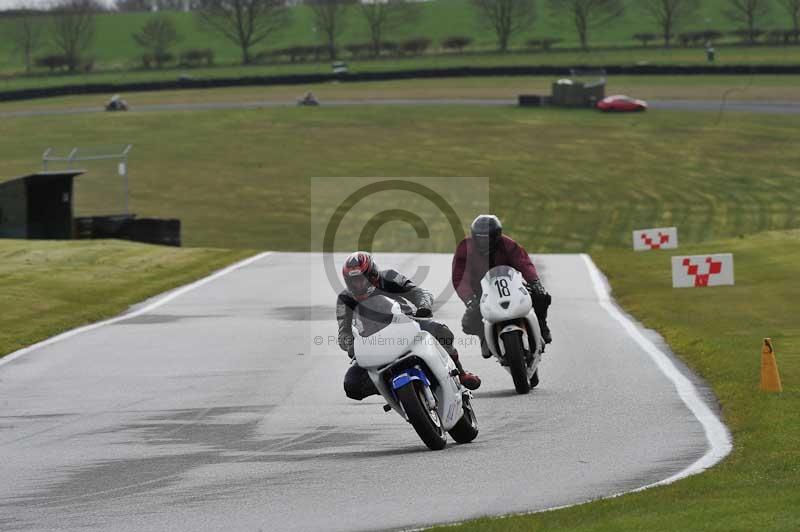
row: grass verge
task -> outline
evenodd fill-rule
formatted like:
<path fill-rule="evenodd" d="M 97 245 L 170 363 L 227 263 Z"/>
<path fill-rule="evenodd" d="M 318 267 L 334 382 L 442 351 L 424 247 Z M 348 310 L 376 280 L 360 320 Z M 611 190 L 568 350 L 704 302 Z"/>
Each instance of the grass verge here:
<path fill-rule="evenodd" d="M 709 382 L 721 404 L 725 421 L 734 434 L 734 451 L 721 464 L 707 472 L 664 487 L 553 512 L 502 519 L 482 519 L 459 526 L 435 529 L 449 532 L 532 531 L 557 530 L 574 532 L 665 531 L 687 530 L 702 532 L 796 531 L 800 526 L 800 450 L 797 445 L 800 423 L 800 329 L 796 317 L 800 310 L 800 284 L 796 281 L 800 251 L 800 231 L 764 233 L 736 239 L 711 241 L 682 247 L 679 254 L 734 252 L 737 286 L 672 290 L 669 254 L 662 252 L 637 253 L 625 250 L 607 250 L 592 254 L 599 267 L 607 274 L 618 302 L 647 326 L 659 331 L 678 355 Z M 785 392 L 771 395 L 759 391 L 760 350 L 762 337 L 773 337 Z"/>
<path fill-rule="evenodd" d="M 253 253 L 245 250 L 201 249 L 179 249 L 116 241 L 93 241 L 77 242 L 0 240 L 0 305 L 4 310 L 0 316 L 0 357 L 4 355 L 72 328 L 106 319 L 121 312 L 131 305 L 170 289 L 190 282 Z"/>

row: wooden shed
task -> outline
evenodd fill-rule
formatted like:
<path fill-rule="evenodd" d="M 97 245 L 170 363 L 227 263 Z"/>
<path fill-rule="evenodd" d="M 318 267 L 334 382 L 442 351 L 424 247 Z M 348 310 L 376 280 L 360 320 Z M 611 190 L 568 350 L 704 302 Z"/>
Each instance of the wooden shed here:
<path fill-rule="evenodd" d="M 64 171 L 45 171 L 19 177 L 0 183 L 0 238 L 41 239 L 71 239 L 73 235 L 73 179 L 82 174 L 83 170 L 66 170 Z"/>

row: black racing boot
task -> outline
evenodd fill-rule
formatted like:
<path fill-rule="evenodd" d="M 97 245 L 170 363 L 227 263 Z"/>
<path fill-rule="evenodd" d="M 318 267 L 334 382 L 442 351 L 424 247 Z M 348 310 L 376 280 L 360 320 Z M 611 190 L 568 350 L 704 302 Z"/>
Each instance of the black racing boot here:
<path fill-rule="evenodd" d="M 546 344 L 550 344 L 552 340 L 551 332 L 547 324 L 548 309 L 552 301 L 552 297 L 544 291 L 544 288 L 539 281 L 531 284 L 531 295 L 533 307 L 539 322 L 542 338 Z"/>
<path fill-rule="evenodd" d="M 481 354 L 484 359 L 489 359 L 493 357 L 493 355 L 488 346 L 485 339 L 481 339 Z"/>
<path fill-rule="evenodd" d="M 551 332 L 545 320 L 541 319 L 539 322 L 542 338 L 546 344 L 551 344 L 552 340 Z"/>

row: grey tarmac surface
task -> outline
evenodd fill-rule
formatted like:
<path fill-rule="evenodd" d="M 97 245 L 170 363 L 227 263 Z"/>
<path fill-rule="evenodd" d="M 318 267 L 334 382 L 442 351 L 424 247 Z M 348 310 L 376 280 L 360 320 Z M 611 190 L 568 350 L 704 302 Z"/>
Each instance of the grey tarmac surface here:
<path fill-rule="evenodd" d="M 768 101 L 760 102 L 731 100 L 724 103 L 718 100 L 668 100 L 654 101 L 649 102 L 651 109 L 683 111 L 710 112 L 728 111 L 767 114 L 800 114 L 800 103 L 788 101 Z M 516 106 L 516 100 L 498 99 L 361 99 L 355 100 L 333 99 L 321 102 L 323 106 L 387 105 L 393 106 L 448 105 L 505 106 Z M 189 103 L 167 104 L 131 105 L 131 112 L 188 111 L 236 109 L 252 109 L 295 106 L 297 102 L 282 100 L 264 100 L 266 101 L 239 102 Z M 105 112 L 102 107 L 81 107 L 64 109 L 8 111 L 0 111 L 0 118 L 31 117 L 39 117 L 101 113 Z"/>
<path fill-rule="evenodd" d="M 376 396 L 359 403 L 345 398 L 341 386 L 348 359 L 328 337 L 335 335 L 334 292 L 321 273 L 318 256 L 277 252 L 186 293 L 153 310 L 46 346 L 0 366 L 0 528 L 4 530 L 187 530 L 354 531 L 404 528 L 571 504 L 617 493 L 662 480 L 686 468 L 708 450 L 703 428 L 677 395 L 675 387 L 599 303 L 583 260 L 577 255 L 546 255 L 533 257 L 554 300 L 550 320 L 555 340 L 542 361 L 540 386 L 527 396 L 516 395 L 509 375 L 493 360 L 482 360 L 477 344 L 467 342 L 459 327 L 463 305 L 453 295 L 435 313 L 455 331 L 465 366 L 484 378 L 474 403 L 481 430 L 475 443 L 449 446 L 442 452 L 428 452 L 409 425 L 393 412 L 384 413 Z M 413 274 L 419 267 L 432 266 L 423 284 L 437 294 L 448 285 L 450 255 L 378 254 L 379 264 Z"/>

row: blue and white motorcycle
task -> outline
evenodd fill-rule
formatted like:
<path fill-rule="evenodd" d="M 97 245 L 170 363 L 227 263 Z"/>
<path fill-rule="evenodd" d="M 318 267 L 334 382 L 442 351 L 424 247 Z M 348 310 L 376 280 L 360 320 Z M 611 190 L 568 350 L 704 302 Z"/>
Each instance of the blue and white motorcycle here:
<path fill-rule="evenodd" d="M 517 394 L 526 394 L 539 383 L 538 368 L 544 348 L 539 322 L 533 309 L 530 295 L 521 273 L 510 266 L 498 266 L 488 271 L 481 281 L 482 293 L 480 303 L 480 307 L 484 325 L 484 334 L 487 346 L 503 367 L 511 374 Z"/>
<path fill-rule="evenodd" d="M 411 424 L 424 443 L 432 450 L 442 450 L 446 445 L 448 432 L 457 443 L 468 443 L 478 435 L 477 421 L 471 403 L 471 393 L 460 384 L 455 364 L 433 335 L 420 329 L 417 318 L 412 318 L 403 311 L 403 305 L 414 306 L 401 298 L 393 299 L 383 296 L 375 296 L 359 304 L 354 315 L 354 342 L 355 362 L 367 371 L 374 384 L 387 403 L 384 407 L 385 411 L 393 410 Z"/>

